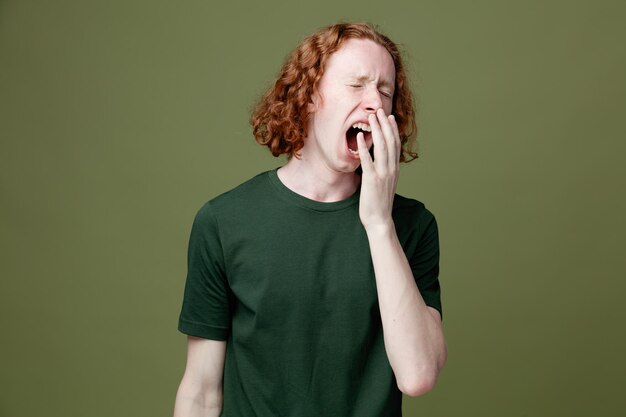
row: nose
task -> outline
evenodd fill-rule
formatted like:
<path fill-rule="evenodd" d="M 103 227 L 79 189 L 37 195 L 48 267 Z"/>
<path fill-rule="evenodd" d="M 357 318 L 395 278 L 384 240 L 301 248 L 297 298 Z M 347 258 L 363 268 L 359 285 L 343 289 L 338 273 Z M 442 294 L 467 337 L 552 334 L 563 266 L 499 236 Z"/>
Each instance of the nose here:
<path fill-rule="evenodd" d="M 363 106 L 367 112 L 376 112 L 377 109 L 381 108 L 383 103 L 380 91 L 375 87 L 371 87 L 366 89 L 365 90 L 364 95 L 362 101 Z"/>

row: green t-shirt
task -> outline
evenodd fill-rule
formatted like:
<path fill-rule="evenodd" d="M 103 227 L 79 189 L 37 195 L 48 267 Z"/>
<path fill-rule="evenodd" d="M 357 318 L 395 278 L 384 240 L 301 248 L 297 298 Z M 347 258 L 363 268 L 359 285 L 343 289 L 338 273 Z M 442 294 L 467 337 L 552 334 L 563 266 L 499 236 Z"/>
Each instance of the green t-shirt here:
<path fill-rule="evenodd" d="M 313 201 L 295 193 L 282 184 L 273 170 L 261 174 L 206 203 L 197 214 L 192 228 L 189 246 L 188 273 L 178 330 L 188 335 L 227 342 L 224 376 L 224 397 L 223 416 L 364 417 L 401 416 L 401 396 L 385 351 L 375 280 L 367 237 L 358 215 L 359 192 L 343 201 L 328 203 Z M 434 217 L 420 202 L 395 195 L 393 217 L 398 235 L 425 303 L 441 311 L 439 277 L 439 251 L 437 225 Z"/>

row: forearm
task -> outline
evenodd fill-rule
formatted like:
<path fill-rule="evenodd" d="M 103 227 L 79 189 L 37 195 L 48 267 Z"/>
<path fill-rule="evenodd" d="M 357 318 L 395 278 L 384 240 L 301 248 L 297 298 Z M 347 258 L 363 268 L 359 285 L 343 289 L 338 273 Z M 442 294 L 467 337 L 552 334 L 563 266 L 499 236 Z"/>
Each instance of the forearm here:
<path fill-rule="evenodd" d="M 222 410 L 222 393 L 221 389 L 208 390 L 201 390 L 184 380 L 182 381 L 177 393 L 174 411 L 174 417 L 218 417 Z"/>
<path fill-rule="evenodd" d="M 393 224 L 390 220 L 386 226 L 378 225 L 367 230 L 372 260 L 374 268 L 384 335 L 385 348 L 399 387 L 404 392 L 413 396 L 422 394 L 430 390 L 436 381 L 439 372 L 446 360 L 446 348 L 439 315 L 424 303 L 418 289 L 407 259 L 397 237 Z"/>
<path fill-rule="evenodd" d="M 187 347 L 187 362 L 185 372 L 177 392 L 174 410 L 174 417 L 215 417 L 220 415 L 223 403 L 223 373 L 226 345 L 226 341 L 219 341 L 189 336 Z"/>

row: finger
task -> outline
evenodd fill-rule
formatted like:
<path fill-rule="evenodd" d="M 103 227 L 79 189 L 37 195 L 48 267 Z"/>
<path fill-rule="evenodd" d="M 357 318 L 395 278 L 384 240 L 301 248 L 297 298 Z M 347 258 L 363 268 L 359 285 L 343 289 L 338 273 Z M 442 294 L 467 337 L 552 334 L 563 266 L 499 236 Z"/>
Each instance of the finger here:
<path fill-rule="evenodd" d="M 389 117 L 392 128 L 393 129 L 396 140 L 397 157 L 399 162 L 399 160 L 402 154 L 402 145 L 400 137 L 398 125 L 396 119 L 394 115 L 390 115 Z"/>
<path fill-rule="evenodd" d="M 397 150 L 395 134 L 388 118 L 384 112 L 382 108 L 377 111 L 377 116 L 382 130 L 387 147 L 388 153 L 387 151 L 388 167 L 394 167 L 398 164 L 397 155 Z"/>
<path fill-rule="evenodd" d="M 372 131 L 372 135 L 374 148 L 374 163 L 376 167 L 387 169 L 386 168 L 388 162 L 387 151 L 387 145 L 382 131 L 376 115 L 371 113 L 368 120 Z"/>
<path fill-rule="evenodd" d="M 362 132 L 359 132 L 356 137 L 357 141 L 357 146 L 359 153 L 359 157 L 361 162 L 361 166 L 364 172 L 373 170 L 373 162 L 370 155 L 365 142 L 364 135 Z"/>

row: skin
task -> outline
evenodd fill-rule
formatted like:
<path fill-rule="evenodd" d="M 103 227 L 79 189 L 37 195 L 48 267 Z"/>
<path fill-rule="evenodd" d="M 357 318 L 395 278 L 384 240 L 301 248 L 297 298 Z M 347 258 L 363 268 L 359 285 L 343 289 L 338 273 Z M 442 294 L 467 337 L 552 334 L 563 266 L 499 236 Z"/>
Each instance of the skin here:
<path fill-rule="evenodd" d="M 410 266 L 398 239 L 391 216 L 392 206 L 399 174 L 400 138 L 394 116 L 386 116 L 381 108 L 375 114 L 369 116 L 374 144 L 374 160 L 370 157 L 362 133 L 357 136 L 363 170 L 359 214 L 367 234 L 374 268 L 386 351 L 400 390 L 410 396 L 422 395 L 433 388 L 447 357 L 447 351 L 444 339 L 439 311 L 425 304 L 416 285 Z"/>
<path fill-rule="evenodd" d="M 408 262 L 397 236 L 391 214 L 399 174 L 400 138 L 397 125 L 391 113 L 395 70 L 392 58 L 383 47 L 369 40 L 350 39 L 331 56 L 309 109 L 312 113 L 307 136 L 299 158 L 292 158 L 278 172 L 279 179 L 293 191 L 316 201 L 331 202 L 346 199 L 361 186 L 359 216 L 368 236 L 378 295 L 386 351 L 400 390 L 410 396 L 422 395 L 432 389 L 447 356 L 439 312 L 425 305 L 417 287 Z M 221 410 L 223 367 L 226 343 L 189 337 L 188 342 L 187 367 L 177 394 L 174 417 L 205 416 L 218 416 Z M 357 137 L 358 155 L 349 153 L 345 135 L 348 128 L 358 121 L 368 123 L 372 130 L 371 134 L 358 133 Z M 368 153 L 374 144 L 374 160 Z M 363 171 L 360 177 L 355 171 L 360 165 Z"/>
<path fill-rule="evenodd" d="M 189 336 L 187 346 L 187 360 L 185 372 L 176 395 L 174 417 L 218 417 L 222 409 L 222 383 L 226 346 L 226 342 L 198 338 Z"/>
<path fill-rule="evenodd" d="M 389 115 L 392 108 L 393 88 L 395 81 L 395 69 L 392 58 L 385 49 L 371 41 L 359 39 L 350 39 L 328 59 L 324 74 L 317 87 L 317 93 L 312 97 L 309 110 L 312 114 L 306 138 L 299 158 L 291 158 L 286 165 L 278 170 L 278 176 L 287 187 L 304 196 L 317 201 L 328 202 L 343 200 L 353 194 L 359 185 L 361 179 L 355 172 L 361 163 L 359 157 L 351 154 L 348 150 L 346 139 L 346 132 L 355 122 L 363 122 L 369 124 L 368 117 L 380 108 Z M 368 134 L 365 138 L 368 149 L 373 144 L 373 136 Z"/>
<path fill-rule="evenodd" d="M 279 178 L 290 189 L 313 200 L 330 202 L 348 198 L 361 185 L 359 216 L 367 234 L 374 268 L 386 351 L 400 390 L 410 396 L 422 395 L 432 389 L 446 360 L 447 354 L 439 312 L 425 304 L 419 292 L 407 259 L 397 237 L 391 213 L 399 175 L 400 139 L 398 127 L 391 113 L 395 68 L 391 57 L 385 48 L 369 40 L 350 39 L 330 58 L 310 109 L 313 113 L 309 130 L 300 158 L 291 158 L 287 164 L 278 171 Z M 355 157 L 347 151 L 345 132 L 357 120 L 366 120 L 372 130 L 371 135 L 357 134 L 359 155 Z M 374 144 L 374 160 L 367 150 Z M 361 176 L 354 172 L 360 164 L 363 172 Z"/>

